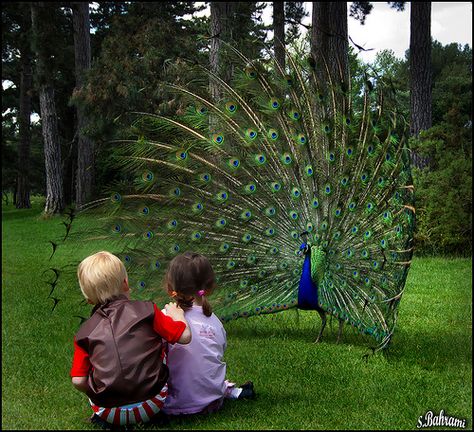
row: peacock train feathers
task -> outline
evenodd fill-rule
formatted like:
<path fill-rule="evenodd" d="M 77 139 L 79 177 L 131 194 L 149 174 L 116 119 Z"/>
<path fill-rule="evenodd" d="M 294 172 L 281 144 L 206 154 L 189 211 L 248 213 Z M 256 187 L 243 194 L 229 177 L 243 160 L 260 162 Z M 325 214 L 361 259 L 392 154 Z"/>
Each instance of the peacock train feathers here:
<path fill-rule="evenodd" d="M 216 313 L 223 321 L 279 311 L 294 307 L 323 310 L 376 339 L 380 346 L 385 346 L 393 333 L 397 312 L 411 260 L 414 219 L 413 194 L 406 135 L 408 125 L 397 109 L 395 96 L 381 78 L 367 78 L 361 89 L 345 88 L 336 82 L 320 83 L 312 64 L 297 56 L 288 56 L 286 71 L 273 67 L 273 59 L 254 61 L 233 50 L 233 77 L 229 83 L 203 67 L 196 66 L 196 80 L 185 85 L 169 84 L 168 88 L 178 99 L 183 112 L 173 117 L 138 112 L 133 128 L 134 138 L 120 142 L 123 152 L 121 169 L 125 177 L 106 198 L 91 203 L 86 211 L 96 215 L 120 249 L 114 250 L 127 266 L 130 284 L 137 298 L 167 299 L 161 282 L 169 260 L 177 254 L 190 250 L 204 253 L 211 261 L 218 277 L 218 288 L 210 299 Z M 301 292 L 304 277 L 313 285 L 313 294 L 303 296 Z M 209 81 L 217 88 L 218 100 L 209 96 Z M 307 275 L 302 277 L 303 262 L 308 259 Z"/>

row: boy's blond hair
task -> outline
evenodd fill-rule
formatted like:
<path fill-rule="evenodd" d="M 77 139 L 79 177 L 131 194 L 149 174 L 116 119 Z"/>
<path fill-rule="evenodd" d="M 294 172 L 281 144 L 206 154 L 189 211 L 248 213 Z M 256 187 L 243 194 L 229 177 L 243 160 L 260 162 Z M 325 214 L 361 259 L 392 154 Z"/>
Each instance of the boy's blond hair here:
<path fill-rule="evenodd" d="M 113 297 L 124 293 L 124 280 L 128 280 L 127 272 L 124 265 L 120 259 L 114 255 L 105 251 L 101 251 L 86 258 L 79 264 L 77 274 L 81 290 L 85 298 L 94 304 L 101 304 Z"/>

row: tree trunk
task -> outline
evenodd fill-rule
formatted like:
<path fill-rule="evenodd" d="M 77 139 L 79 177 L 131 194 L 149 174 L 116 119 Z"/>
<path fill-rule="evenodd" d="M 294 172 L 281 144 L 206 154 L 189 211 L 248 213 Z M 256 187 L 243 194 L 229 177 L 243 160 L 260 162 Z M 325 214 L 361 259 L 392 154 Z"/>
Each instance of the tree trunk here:
<path fill-rule="evenodd" d="M 274 40 L 274 53 L 276 62 L 284 72 L 285 68 L 285 17 L 284 2 L 273 2 L 273 18 Z"/>
<path fill-rule="evenodd" d="M 19 113 L 18 122 L 19 130 L 18 165 L 17 184 L 15 200 L 16 208 L 31 208 L 30 197 L 30 186 L 29 179 L 30 157 L 31 133 L 30 125 L 31 105 L 32 75 L 31 56 L 29 48 L 25 48 L 21 53 L 21 61 L 22 67 L 20 81 L 20 90 Z"/>
<path fill-rule="evenodd" d="M 313 2 L 311 45 L 311 50 L 318 76 L 321 83 L 330 82 L 335 85 L 343 85 L 348 86 L 349 80 L 348 53 L 347 2 Z"/>
<path fill-rule="evenodd" d="M 211 17 L 210 24 L 211 42 L 209 58 L 210 64 L 210 70 L 224 80 L 228 81 L 232 75 L 231 68 L 223 64 L 220 54 L 222 44 L 221 39 L 229 43 L 232 41 L 232 17 L 235 11 L 236 2 L 210 2 L 210 7 Z M 213 101 L 218 101 L 221 96 L 218 85 L 210 79 L 210 91 Z"/>
<path fill-rule="evenodd" d="M 65 206 L 64 204 L 63 183 L 61 165 L 61 149 L 59 139 L 56 111 L 54 97 L 54 89 L 52 83 L 53 79 L 48 57 L 45 50 L 47 49 L 47 36 L 46 31 L 55 30 L 48 27 L 48 8 L 52 6 L 46 6 L 44 2 L 31 2 L 32 21 L 32 25 L 35 43 L 35 48 L 37 56 L 37 70 L 39 86 L 40 111 L 45 160 L 46 184 L 46 202 L 44 211 L 47 215 L 62 212 Z"/>
<path fill-rule="evenodd" d="M 91 139 L 85 135 L 84 130 L 88 126 L 89 121 L 84 111 L 83 107 L 77 105 L 77 134 L 78 140 L 77 163 L 76 190 L 76 204 L 79 208 L 91 199 L 94 183 L 94 145 Z M 83 87 L 85 73 L 90 69 L 91 65 L 90 31 L 89 10 L 89 3 L 85 2 L 72 2 L 74 34 L 75 60 L 76 86 L 75 90 L 78 91 Z"/>
<path fill-rule="evenodd" d="M 411 111 L 410 132 L 412 136 L 417 137 L 422 130 L 429 129 L 432 125 L 431 88 L 431 33 L 430 29 L 431 17 L 431 2 L 411 2 L 410 29 L 410 42 L 409 57 L 410 71 L 410 103 Z"/>
<path fill-rule="evenodd" d="M 39 90 L 42 131 L 44 146 L 46 181 L 46 196 L 45 213 L 50 214 L 58 213 L 64 211 L 64 200 L 61 163 L 61 150 L 59 141 L 56 110 L 54 99 L 54 90 L 52 86 L 42 85 Z"/>

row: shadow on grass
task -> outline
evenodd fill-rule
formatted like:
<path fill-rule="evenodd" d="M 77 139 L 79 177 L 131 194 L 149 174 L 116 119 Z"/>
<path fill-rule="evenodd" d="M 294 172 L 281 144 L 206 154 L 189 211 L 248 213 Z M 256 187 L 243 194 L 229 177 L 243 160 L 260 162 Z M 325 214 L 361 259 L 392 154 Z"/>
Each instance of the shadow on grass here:
<path fill-rule="evenodd" d="M 394 360 L 414 363 L 427 370 L 442 370 L 449 366 L 459 366 L 463 365 L 468 366 L 472 364 L 472 338 L 468 335 L 448 328 L 445 332 L 436 334 L 424 332 L 408 332 L 401 329 L 396 333 L 388 350 L 384 353 L 388 361 Z"/>
<path fill-rule="evenodd" d="M 19 210 L 12 206 L 7 207 L 3 206 L 2 209 L 2 217 L 3 221 L 20 220 L 31 218 L 37 218 L 41 217 L 42 209 L 35 207 L 27 209 L 23 209 Z"/>
<path fill-rule="evenodd" d="M 304 319 L 299 320 L 293 316 L 287 323 L 282 319 L 280 314 L 289 312 L 279 312 L 275 314 L 265 315 L 264 319 L 257 317 L 243 318 L 230 323 L 226 328 L 227 335 L 232 338 L 253 340 L 257 339 L 262 340 L 274 339 L 281 340 L 291 340 L 311 344 L 316 347 L 319 345 L 314 343 L 321 329 L 321 320 L 316 312 L 314 312 L 314 322 L 308 321 L 307 311 Z M 327 343 L 342 346 L 349 345 L 365 349 L 376 346 L 375 340 L 370 337 L 361 334 L 349 325 L 345 323 L 341 340 L 337 344 L 338 323 L 337 319 L 329 317 L 321 339 L 319 343 Z"/>

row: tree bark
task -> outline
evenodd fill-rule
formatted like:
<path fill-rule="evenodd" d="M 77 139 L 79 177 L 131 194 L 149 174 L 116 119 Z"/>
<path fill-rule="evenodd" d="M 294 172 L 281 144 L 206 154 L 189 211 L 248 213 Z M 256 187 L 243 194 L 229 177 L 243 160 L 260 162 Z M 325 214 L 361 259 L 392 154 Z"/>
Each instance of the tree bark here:
<path fill-rule="evenodd" d="M 48 16 L 48 6 L 43 2 L 32 2 L 31 6 L 32 18 L 32 25 L 35 41 L 35 47 L 37 58 L 37 66 L 41 121 L 44 146 L 46 181 L 46 202 L 44 211 L 47 215 L 62 212 L 65 206 L 64 200 L 62 170 L 61 169 L 61 150 L 58 131 L 57 118 L 54 96 L 53 79 L 45 49 L 46 38 L 45 31 L 50 31 L 47 20 Z"/>
<path fill-rule="evenodd" d="M 317 73 L 321 83 L 329 82 L 339 85 L 343 82 L 347 87 L 349 80 L 348 53 L 347 2 L 313 2 L 311 45 L 311 50 Z"/>
<path fill-rule="evenodd" d="M 431 95 L 432 91 L 431 62 L 431 2 L 411 2 L 410 27 L 410 47 L 409 51 L 410 79 L 410 101 L 411 111 L 410 132 L 412 136 L 417 137 L 422 130 L 429 129 L 432 125 L 432 118 Z"/>
<path fill-rule="evenodd" d="M 210 7 L 211 17 L 210 24 L 211 42 L 209 58 L 210 64 L 210 70 L 225 81 L 229 81 L 232 74 L 231 68 L 223 64 L 220 54 L 222 41 L 231 42 L 232 38 L 232 25 L 231 20 L 236 8 L 236 2 L 210 2 Z M 210 82 L 210 90 L 211 96 L 214 101 L 218 101 L 221 96 L 218 85 L 211 79 Z"/>
<path fill-rule="evenodd" d="M 30 185 L 29 180 L 30 158 L 31 134 L 30 124 L 31 108 L 32 75 L 31 54 L 29 49 L 25 47 L 21 53 L 21 61 L 22 67 L 20 81 L 20 90 L 19 113 L 18 119 L 19 133 L 18 162 L 17 184 L 15 198 L 15 204 L 16 208 L 31 208 L 30 197 Z"/>
<path fill-rule="evenodd" d="M 284 72 L 285 68 L 285 15 L 284 2 L 273 2 L 273 18 L 274 40 L 274 49 L 275 61 L 280 67 Z"/>
<path fill-rule="evenodd" d="M 89 121 L 83 107 L 76 105 L 77 119 L 77 134 L 78 140 L 77 163 L 76 188 L 76 204 L 78 208 L 86 203 L 92 198 L 92 194 L 94 183 L 94 169 L 95 165 L 94 156 L 94 144 L 92 140 L 85 135 L 84 129 L 88 127 Z M 85 2 L 72 2 L 73 18 L 75 57 L 76 86 L 75 91 L 79 91 L 83 87 L 85 74 L 90 68 L 91 64 L 90 30 L 89 9 L 89 3 Z"/>

